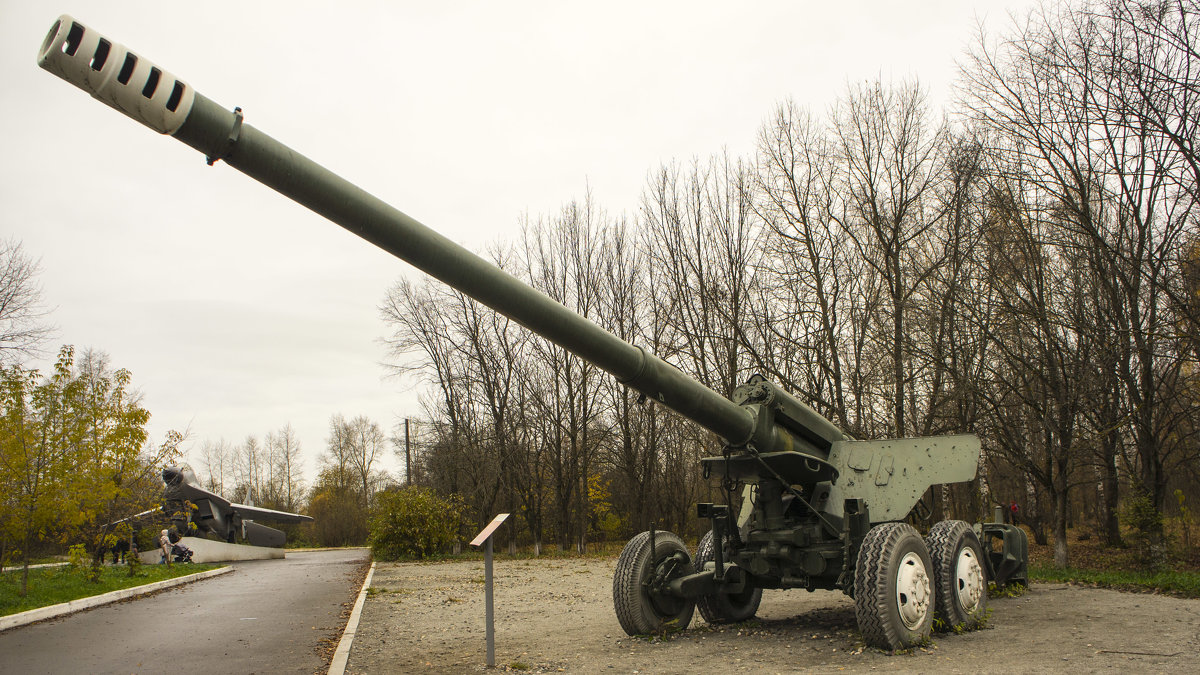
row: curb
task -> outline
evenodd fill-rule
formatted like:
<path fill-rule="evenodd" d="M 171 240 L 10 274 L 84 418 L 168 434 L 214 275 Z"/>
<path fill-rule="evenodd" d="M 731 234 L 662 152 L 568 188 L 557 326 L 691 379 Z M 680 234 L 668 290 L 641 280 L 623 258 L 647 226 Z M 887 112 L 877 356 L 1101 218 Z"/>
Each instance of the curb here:
<path fill-rule="evenodd" d="M 217 569 L 119 590 L 96 596 L 88 597 L 26 611 L 0 618 L 0 632 L 10 629 L 92 608 L 148 593 L 213 577 L 232 572 L 235 568 L 227 566 Z"/>
<path fill-rule="evenodd" d="M 344 551 L 365 550 L 369 550 L 370 546 L 347 546 L 343 547 L 329 547 L 307 548 L 284 548 L 284 552 L 297 553 L 321 552 L 328 551 Z"/>
<path fill-rule="evenodd" d="M 328 673 L 330 675 L 344 675 L 353 641 L 367 594 L 368 589 L 370 588 L 376 563 L 372 562 L 359 593 L 354 607 L 348 620 L 344 632 L 333 657 Z"/>

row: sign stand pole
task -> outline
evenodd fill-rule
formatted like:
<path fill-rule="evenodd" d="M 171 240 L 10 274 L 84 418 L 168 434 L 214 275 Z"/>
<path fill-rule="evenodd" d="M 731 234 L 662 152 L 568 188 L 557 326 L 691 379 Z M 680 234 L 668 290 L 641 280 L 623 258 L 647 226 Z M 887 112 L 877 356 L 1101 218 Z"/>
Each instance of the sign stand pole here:
<path fill-rule="evenodd" d="M 485 615 L 486 637 L 486 666 L 491 669 L 495 666 L 494 621 L 493 582 L 493 539 L 490 535 L 485 542 Z"/>
<path fill-rule="evenodd" d="M 496 529 L 509 517 L 509 513 L 503 513 L 496 516 L 487 527 L 478 534 L 469 544 L 474 547 L 478 547 L 482 544 L 484 548 L 485 574 L 485 622 L 486 644 L 486 668 L 495 668 L 494 627 L 493 578 L 493 535 Z"/>

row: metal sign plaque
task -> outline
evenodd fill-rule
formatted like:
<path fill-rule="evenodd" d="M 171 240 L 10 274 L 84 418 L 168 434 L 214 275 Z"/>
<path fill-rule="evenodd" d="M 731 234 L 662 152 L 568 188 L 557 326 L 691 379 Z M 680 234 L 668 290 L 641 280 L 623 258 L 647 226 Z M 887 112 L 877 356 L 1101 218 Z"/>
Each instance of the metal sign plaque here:
<path fill-rule="evenodd" d="M 470 542 L 470 546 L 475 547 L 481 546 L 510 515 L 509 513 L 500 513 Z"/>

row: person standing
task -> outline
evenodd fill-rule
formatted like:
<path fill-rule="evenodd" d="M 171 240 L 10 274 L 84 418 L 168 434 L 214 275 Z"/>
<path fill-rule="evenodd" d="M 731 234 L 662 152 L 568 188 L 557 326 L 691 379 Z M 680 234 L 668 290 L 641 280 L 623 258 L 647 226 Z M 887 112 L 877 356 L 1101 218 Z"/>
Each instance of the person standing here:
<path fill-rule="evenodd" d="M 163 561 L 169 568 L 171 565 L 171 557 L 172 543 L 167 529 L 162 529 L 159 542 L 163 557 Z"/>

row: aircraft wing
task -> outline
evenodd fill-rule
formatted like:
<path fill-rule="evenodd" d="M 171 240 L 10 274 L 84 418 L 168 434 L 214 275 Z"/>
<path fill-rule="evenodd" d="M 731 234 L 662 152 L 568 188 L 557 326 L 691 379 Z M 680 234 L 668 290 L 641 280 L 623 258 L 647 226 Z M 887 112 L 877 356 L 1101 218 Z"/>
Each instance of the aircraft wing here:
<path fill-rule="evenodd" d="M 260 519 L 286 523 L 298 523 L 314 520 L 309 516 L 235 503 L 228 503 L 229 509 L 247 520 L 256 520 Z"/>
<path fill-rule="evenodd" d="M 106 527 L 116 525 L 127 522 L 131 522 L 153 514 L 158 514 L 162 512 L 161 507 L 155 507 L 155 508 L 147 510 L 107 524 Z"/>

